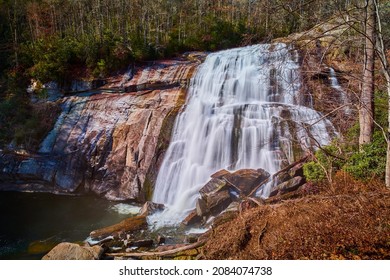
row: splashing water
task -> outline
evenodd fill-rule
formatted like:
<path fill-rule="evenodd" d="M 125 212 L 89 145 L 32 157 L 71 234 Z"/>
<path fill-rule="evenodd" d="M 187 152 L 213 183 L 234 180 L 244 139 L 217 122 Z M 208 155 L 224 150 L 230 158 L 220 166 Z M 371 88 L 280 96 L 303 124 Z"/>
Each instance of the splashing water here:
<path fill-rule="evenodd" d="M 292 162 L 297 155 L 297 150 L 304 151 L 313 146 L 316 141 L 322 145 L 328 143 L 336 133 L 331 123 L 325 119 L 321 119 L 322 115 L 311 108 L 311 96 L 300 95 L 301 81 L 298 53 L 284 44 L 264 44 L 228 50 L 210 54 L 199 68 L 191 82 L 186 105 L 176 120 L 170 145 L 166 154 L 157 179 L 153 201 L 167 205 L 167 210 L 161 214 L 150 217 L 149 222 L 158 227 L 177 224 L 195 207 L 199 189 L 210 179 L 210 175 L 221 169 L 236 170 L 244 168 L 263 168 L 272 174 L 280 170 L 282 162 Z M 267 197 L 269 190 L 265 189 L 262 195 Z"/>

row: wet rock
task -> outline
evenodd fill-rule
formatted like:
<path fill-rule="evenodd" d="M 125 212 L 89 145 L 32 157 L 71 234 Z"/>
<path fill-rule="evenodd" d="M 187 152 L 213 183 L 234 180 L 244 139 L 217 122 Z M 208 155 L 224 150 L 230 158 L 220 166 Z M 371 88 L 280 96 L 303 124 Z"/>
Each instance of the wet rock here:
<path fill-rule="evenodd" d="M 100 229 L 95 230 L 90 233 L 90 237 L 95 239 L 96 238 L 103 238 L 112 235 L 119 235 L 122 233 L 127 233 L 132 232 L 146 228 L 147 226 L 146 216 L 134 216 L 136 217 L 131 217 L 124 220 L 117 224 L 107 227 Z"/>
<path fill-rule="evenodd" d="M 287 181 L 273 187 L 272 187 L 270 195 L 270 197 L 278 195 L 282 195 L 286 193 L 295 191 L 296 190 L 306 182 L 305 178 L 298 176 Z"/>
<path fill-rule="evenodd" d="M 166 238 L 163 236 L 159 236 L 161 235 L 158 236 L 156 241 L 158 245 L 164 244 L 166 242 Z"/>
<path fill-rule="evenodd" d="M 202 198 L 207 199 L 207 196 L 211 195 L 213 193 L 217 192 L 221 190 L 225 187 L 227 186 L 227 182 L 224 180 L 216 178 L 213 178 L 207 182 L 199 191 L 200 194 Z"/>
<path fill-rule="evenodd" d="M 186 226 L 191 226 L 197 224 L 199 224 L 202 220 L 201 216 L 197 214 L 197 212 L 198 211 L 194 210 L 182 221 L 182 224 Z"/>
<path fill-rule="evenodd" d="M 209 212 L 209 209 L 206 202 L 203 198 L 199 198 L 196 203 L 196 214 L 200 217 L 206 216 Z"/>
<path fill-rule="evenodd" d="M 292 163 L 281 170 L 274 174 L 272 179 L 276 185 L 288 181 L 297 176 L 304 177 L 303 171 L 303 167 L 306 162 L 310 159 L 309 156 L 307 156 L 302 158 L 297 161 Z"/>
<path fill-rule="evenodd" d="M 96 260 L 100 258 L 104 251 L 100 246 L 86 247 L 81 246 L 77 244 L 69 243 L 60 243 L 55 247 L 47 254 L 41 259 L 46 260 Z"/>
<path fill-rule="evenodd" d="M 233 186 L 245 195 L 249 194 L 256 188 L 271 176 L 269 173 L 263 169 L 256 169 L 258 170 L 250 169 L 242 169 L 233 173 L 223 176 L 223 179 Z"/>
<path fill-rule="evenodd" d="M 284 182 L 289 180 L 293 178 L 294 177 L 291 177 L 288 171 L 289 170 L 282 172 L 281 172 L 274 175 L 273 179 L 273 183 L 277 185 Z"/>
<path fill-rule="evenodd" d="M 297 164 L 292 167 L 289 171 L 290 172 L 288 172 L 291 177 L 296 177 L 298 176 L 303 177 L 304 175 L 303 170 L 304 162 L 301 162 Z"/>
<path fill-rule="evenodd" d="M 209 195 L 207 198 L 206 204 L 209 211 L 212 215 L 215 215 L 220 213 L 228 207 L 232 201 L 231 197 L 228 190 L 224 190 L 226 191 L 220 191 Z"/>
<path fill-rule="evenodd" d="M 229 205 L 225 210 L 225 212 L 230 212 L 228 211 L 237 212 L 239 211 L 239 205 L 240 203 L 236 201 L 235 201 L 230 204 Z"/>
<path fill-rule="evenodd" d="M 128 247 L 152 247 L 154 243 L 154 241 L 149 239 L 145 239 L 147 240 L 140 240 L 132 241 L 127 244 Z"/>
<path fill-rule="evenodd" d="M 211 178 L 215 178 L 219 179 L 224 178 L 222 177 L 230 174 L 231 174 L 230 172 L 224 169 L 220 170 L 210 176 Z"/>
<path fill-rule="evenodd" d="M 139 214 L 140 215 L 146 216 L 154 214 L 156 212 L 164 210 L 165 206 L 162 204 L 155 203 L 150 201 L 147 201 L 142 207 Z"/>

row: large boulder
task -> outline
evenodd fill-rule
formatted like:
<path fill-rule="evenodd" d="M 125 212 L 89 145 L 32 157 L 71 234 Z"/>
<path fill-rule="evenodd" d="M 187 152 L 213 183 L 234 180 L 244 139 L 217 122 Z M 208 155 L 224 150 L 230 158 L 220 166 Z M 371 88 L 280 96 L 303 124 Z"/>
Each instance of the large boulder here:
<path fill-rule="evenodd" d="M 212 178 L 216 178 L 220 179 L 224 177 L 222 176 L 225 176 L 231 174 L 230 172 L 224 169 L 222 169 L 209 176 Z"/>
<path fill-rule="evenodd" d="M 226 181 L 222 179 L 217 178 L 213 178 L 207 182 L 199 191 L 200 194 L 202 198 L 207 199 L 207 197 L 220 191 L 228 186 Z"/>
<path fill-rule="evenodd" d="M 241 169 L 231 173 L 223 176 L 224 180 L 242 193 L 242 194 L 247 195 L 260 186 L 265 183 L 268 178 L 269 180 L 270 174 L 263 169 Z"/>
<path fill-rule="evenodd" d="M 289 180 L 275 186 L 274 186 L 271 188 L 270 197 L 278 195 L 282 195 L 286 193 L 295 191 L 296 190 L 306 182 L 305 178 L 300 176 L 298 176 Z"/>
<path fill-rule="evenodd" d="M 188 215 L 182 222 L 183 225 L 188 226 L 192 226 L 198 224 L 202 221 L 201 215 L 198 215 L 197 210 L 192 210 Z"/>
<path fill-rule="evenodd" d="M 228 190 L 224 190 L 214 193 L 214 194 L 207 197 L 206 204 L 209 211 L 211 215 L 216 215 L 220 213 L 224 210 L 231 204 L 232 200 L 231 196 Z"/>
<path fill-rule="evenodd" d="M 77 244 L 64 242 L 66 243 L 60 243 L 42 258 L 44 260 L 96 260 L 100 258 L 104 251 L 103 247 L 97 246 L 89 247 L 81 246 Z"/>

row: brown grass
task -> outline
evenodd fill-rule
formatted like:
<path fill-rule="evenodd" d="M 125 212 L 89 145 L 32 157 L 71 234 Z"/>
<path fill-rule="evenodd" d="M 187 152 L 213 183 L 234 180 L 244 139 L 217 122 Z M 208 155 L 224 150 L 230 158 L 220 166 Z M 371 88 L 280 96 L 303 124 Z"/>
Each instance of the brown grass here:
<path fill-rule="evenodd" d="M 204 247 L 204 255 L 206 259 L 390 259 L 390 192 L 381 185 L 358 183 L 345 174 L 340 173 L 336 176 L 334 185 L 325 190 L 323 186 L 319 194 L 281 202 L 276 204 L 260 206 L 243 212 L 235 219 L 217 227 L 213 230 L 208 241 Z"/>

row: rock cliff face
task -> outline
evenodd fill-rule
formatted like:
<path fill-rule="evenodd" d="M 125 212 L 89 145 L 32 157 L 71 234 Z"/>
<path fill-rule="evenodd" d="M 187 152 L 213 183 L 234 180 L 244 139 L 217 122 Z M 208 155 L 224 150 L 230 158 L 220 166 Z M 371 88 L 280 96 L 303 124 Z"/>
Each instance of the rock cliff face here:
<path fill-rule="evenodd" d="M 162 61 L 148 67 L 131 69 L 128 73 L 114 77 L 106 84 L 104 89 L 65 97 L 61 100 L 62 104 L 62 112 L 53 129 L 42 143 L 39 151 L 33 155 L 22 155 L 11 152 L 0 154 L 0 189 L 46 191 L 58 193 L 92 192 L 111 200 L 125 200 L 130 199 L 142 201 L 146 199 L 150 191 L 151 183 L 154 179 L 155 172 L 148 172 L 151 166 L 158 167 L 159 163 L 170 138 L 174 117 L 185 100 L 185 88 L 187 83 L 199 62 L 195 60 Z M 148 179 L 145 185 L 147 173 Z"/>

